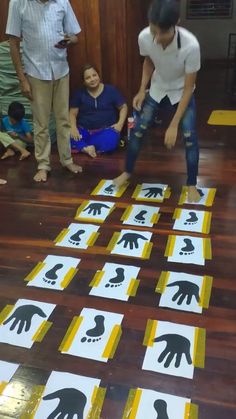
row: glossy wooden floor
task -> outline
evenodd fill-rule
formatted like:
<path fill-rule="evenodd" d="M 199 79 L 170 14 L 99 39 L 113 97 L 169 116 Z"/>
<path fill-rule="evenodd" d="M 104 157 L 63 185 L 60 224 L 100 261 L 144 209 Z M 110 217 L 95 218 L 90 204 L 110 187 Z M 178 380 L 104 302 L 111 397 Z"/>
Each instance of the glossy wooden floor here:
<path fill-rule="evenodd" d="M 149 142 L 144 148 L 132 183 L 119 202 L 115 210 L 101 228 L 100 237 L 93 248 L 83 251 L 55 247 L 53 241 L 60 231 L 72 222 L 77 208 L 82 201 L 89 198 L 91 192 L 100 179 L 114 177 L 123 166 L 123 151 L 94 160 L 85 157 L 75 158 L 83 164 L 84 171 L 82 175 L 74 176 L 64 171 L 59 165 L 55 151 L 53 155 L 53 171 L 47 183 L 37 185 L 31 180 L 35 169 L 34 159 L 18 163 L 16 158 L 0 163 L 0 176 L 8 178 L 8 184 L 0 189 L 1 226 L 0 235 L 0 311 L 8 304 L 14 304 L 17 299 L 25 298 L 58 304 L 50 319 L 54 323 L 42 343 L 36 343 L 30 350 L 0 343 L 0 360 L 22 364 L 0 399 L 0 419 L 20 417 L 31 395 L 33 386 L 45 384 L 52 369 L 100 378 L 102 386 L 108 387 L 101 419 L 121 419 L 130 388 L 142 387 L 190 398 L 199 406 L 199 419 L 236 419 L 236 267 L 236 150 L 235 145 L 236 127 L 210 127 L 206 123 L 211 110 L 228 107 L 228 99 L 225 93 L 225 69 L 218 67 L 218 71 L 209 68 L 202 72 L 199 79 L 198 108 L 198 120 L 201 152 L 199 186 L 217 187 L 215 203 L 211 209 L 213 213 L 211 233 L 214 260 L 206 262 L 205 268 L 192 265 L 182 266 L 167 263 L 164 253 L 168 234 L 172 232 L 172 214 L 177 205 L 181 186 L 185 181 L 184 153 L 181 144 L 171 153 L 164 149 L 161 137 L 157 138 L 152 134 Z M 206 328 L 207 332 L 205 369 L 196 369 L 192 380 L 141 370 L 145 349 L 142 344 L 146 323 L 149 318 L 186 324 Z M 154 234 L 154 245 L 150 260 L 127 259 L 108 255 L 105 248 L 114 232 L 121 228 L 120 217 L 128 203 L 135 202 L 130 198 L 137 182 L 158 181 L 170 184 L 172 188 L 172 197 L 160 206 L 162 214 L 158 225 L 152 230 Z M 58 348 L 69 324 L 74 315 L 78 315 L 83 307 L 90 307 L 124 314 L 123 333 L 113 360 L 105 363 L 59 354 Z M 158 308 L 158 296 L 154 291 L 161 270 L 182 271 L 190 273 L 212 275 L 214 279 L 210 307 L 200 315 Z M 95 272 L 107 261 L 133 264 L 142 268 L 139 276 L 141 281 L 137 296 L 130 298 L 128 303 L 88 296 L 90 282 Z M 23 279 L 39 261 L 43 260 L 49 254 L 68 255 L 81 257 L 80 270 L 64 293 L 25 286 Z"/>

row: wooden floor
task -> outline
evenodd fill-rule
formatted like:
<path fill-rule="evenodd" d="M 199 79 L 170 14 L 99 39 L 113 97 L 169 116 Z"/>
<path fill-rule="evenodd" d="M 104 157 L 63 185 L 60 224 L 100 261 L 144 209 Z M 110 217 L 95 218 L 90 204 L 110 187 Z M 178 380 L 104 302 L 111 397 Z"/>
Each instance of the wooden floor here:
<path fill-rule="evenodd" d="M 214 72 L 210 67 L 202 71 L 199 79 L 198 108 L 198 121 L 201 150 L 199 186 L 216 187 L 217 191 L 214 206 L 210 209 L 213 213 L 211 233 L 213 257 L 204 267 L 193 265 L 183 266 L 168 263 L 164 255 L 168 234 L 172 234 L 172 215 L 177 205 L 181 187 L 185 182 L 184 150 L 180 145 L 172 152 L 165 151 L 161 139 L 152 135 L 144 149 L 137 166 L 136 176 L 123 196 L 117 200 L 117 207 L 101 228 L 101 233 L 93 248 L 83 251 L 55 247 L 53 241 L 60 231 L 72 222 L 77 208 L 90 194 L 101 178 L 113 178 L 121 170 L 123 163 L 123 149 L 112 155 L 93 160 L 84 156 L 76 159 L 83 165 L 84 171 L 82 175 L 74 176 L 60 167 L 56 153 L 53 151 L 53 169 L 47 184 L 36 184 L 31 180 L 35 169 L 34 157 L 21 163 L 15 158 L 0 163 L 0 177 L 7 177 L 8 183 L 0 189 L 1 226 L 0 233 L 0 310 L 22 298 L 31 299 L 56 304 L 56 308 L 50 318 L 53 324 L 42 343 L 35 343 L 30 350 L 0 343 L 0 360 L 19 363 L 20 367 L 0 398 L 0 419 L 20 418 L 25 409 L 32 393 L 33 386 L 45 384 L 52 370 L 64 371 L 102 379 L 100 384 L 108 389 L 101 415 L 101 419 L 121 419 L 130 388 L 142 387 L 192 399 L 199 407 L 199 419 L 236 419 L 236 266 L 235 258 L 236 232 L 236 127 L 209 127 L 206 122 L 211 110 L 229 107 L 225 91 L 225 75 L 223 67 Z M 193 380 L 141 370 L 146 348 L 142 345 L 147 319 L 163 320 L 205 328 L 207 332 L 205 369 L 195 369 Z M 149 181 L 167 183 L 172 187 L 172 196 L 162 204 L 160 222 L 152 229 L 154 246 L 149 260 L 130 259 L 108 255 L 106 247 L 114 231 L 121 229 L 120 217 L 128 203 L 135 202 L 130 198 L 136 184 Z M 73 317 L 79 314 L 84 306 L 124 314 L 122 326 L 123 333 L 113 360 L 104 363 L 61 354 L 58 348 Z M 166 309 L 158 307 L 159 296 L 154 292 L 158 278 L 162 270 L 184 271 L 193 274 L 214 276 L 210 307 L 201 315 Z M 102 268 L 105 262 L 128 263 L 141 267 L 139 288 L 136 296 L 125 302 L 89 296 L 89 284 L 97 270 Z M 64 292 L 59 292 L 26 286 L 24 279 L 37 263 L 50 254 L 80 257 L 81 261 L 79 272 Z"/>

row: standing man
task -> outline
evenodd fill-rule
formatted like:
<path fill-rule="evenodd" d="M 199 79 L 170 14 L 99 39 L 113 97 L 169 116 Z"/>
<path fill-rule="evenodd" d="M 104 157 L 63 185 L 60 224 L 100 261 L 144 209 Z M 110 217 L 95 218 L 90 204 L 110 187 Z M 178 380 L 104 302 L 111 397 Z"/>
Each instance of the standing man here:
<path fill-rule="evenodd" d="M 186 154 L 188 202 L 198 202 L 201 198 L 196 186 L 197 181 L 199 154 L 198 142 L 196 130 L 196 116 L 195 103 L 193 95 L 197 73 L 200 68 L 200 50 L 198 41 L 192 33 L 181 27 L 177 26 L 179 19 L 179 6 L 176 0 L 153 0 L 148 15 L 150 25 L 139 34 L 139 43 L 140 53 L 144 58 L 142 78 L 139 91 L 133 101 L 133 107 L 140 112 L 131 136 L 128 147 L 125 171 L 113 181 L 116 186 L 120 186 L 129 179 L 132 173 L 147 129 L 151 126 L 161 106 L 167 104 L 171 105 L 174 111 L 174 115 L 166 132 L 164 142 L 167 148 L 172 149 L 175 145 L 179 127 L 180 127 L 184 138 Z M 150 92 L 146 96 L 146 90 L 151 79 Z"/>
<path fill-rule="evenodd" d="M 69 68 L 67 60 L 67 47 L 78 42 L 77 36 L 81 29 L 72 9 L 69 0 L 10 0 L 8 19 L 6 32 L 9 36 L 11 55 L 20 84 L 22 94 L 28 98 L 31 102 L 34 123 L 35 155 L 38 165 L 38 170 L 33 179 L 37 182 L 46 182 L 48 173 L 51 169 L 50 162 L 51 145 L 48 128 L 51 111 L 53 111 L 56 120 L 57 142 L 61 165 L 74 173 L 82 171 L 81 167 L 74 164 L 71 157 L 70 140 L 69 101 Z M 21 61 L 20 50 L 20 40 L 23 40 L 23 53 L 24 69 Z"/>

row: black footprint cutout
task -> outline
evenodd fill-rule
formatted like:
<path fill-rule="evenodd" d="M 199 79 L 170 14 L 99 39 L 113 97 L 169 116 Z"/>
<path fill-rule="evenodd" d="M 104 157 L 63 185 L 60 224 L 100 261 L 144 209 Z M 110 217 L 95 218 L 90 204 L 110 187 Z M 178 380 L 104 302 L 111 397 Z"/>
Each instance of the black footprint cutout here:
<path fill-rule="evenodd" d="M 180 252 L 178 253 L 181 255 L 189 255 L 193 254 L 195 249 L 193 245 L 191 240 L 189 239 L 185 239 L 183 240 L 186 245 L 187 246 L 182 247 Z"/>
<path fill-rule="evenodd" d="M 90 343 L 93 342 L 93 343 L 98 341 L 101 340 L 101 336 L 102 336 L 105 330 L 104 325 L 104 320 L 105 320 L 104 316 L 100 315 L 96 315 L 94 319 L 95 323 L 95 327 L 91 329 L 89 329 L 86 333 L 87 336 L 83 337 L 81 340 L 82 343 L 86 342 Z"/>
<path fill-rule="evenodd" d="M 141 210 L 135 217 L 135 219 L 134 217 L 135 222 L 142 224 L 145 224 L 145 219 L 144 215 L 148 214 L 147 213 L 147 211 L 145 210 Z"/>
<path fill-rule="evenodd" d="M 184 225 L 193 225 L 197 223 L 198 222 L 198 218 L 195 212 L 190 211 L 189 214 L 190 217 L 185 221 Z"/>
<path fill-rule="evenodd" d="M 115 185 L 112 184 L 110 185 L 104 189 L 104 192 L 111 195 L 111 193 L 112 195 L 115 189 Z"/>
<path fill-rule="evenodd" d="M 125 278 L 124 273 L 124 269 L 122 268 L 118 268 L 114 271 L 116 271 L 117 275 L 109 280 L 109 284 L 108 282 L 105 286 L 107 288 L 111 287 L 109 288 L 117 287 L 121 286 Z"/>
<path fill-rule="evenodd" d="M 156 419 L 169 419 L 169 417 L 167 413 L 167 404 L 165 400 L 159 399 L 155 401 L 153 406 L 156 411 L 157 415 Z"/>
<path fill-rule="evenodd" d="M 54 267 L 45 273 L 45 278 L 43 278 L 43 281 L 51 285 L 55 285 L 56 281 L 58 277 L 57 273 L 55 273 L 63 267 L 63 264 L 56 264 Z"/>
<path fill-rule="evenodd" d="M 85 233 L 85 230 L 79 230 L 69 238 L 69 242 L 74 245 L 78 246 L 79 245 L 81 241 L 81 237 L 80 236 Z"/>
<path fill-rule="evenodd" d="M 197 188 L 197 190 L 199 194 L 201 197 L 201 199 L 204 195 L 204 192 L 203 194 L 202 190 Z"/>

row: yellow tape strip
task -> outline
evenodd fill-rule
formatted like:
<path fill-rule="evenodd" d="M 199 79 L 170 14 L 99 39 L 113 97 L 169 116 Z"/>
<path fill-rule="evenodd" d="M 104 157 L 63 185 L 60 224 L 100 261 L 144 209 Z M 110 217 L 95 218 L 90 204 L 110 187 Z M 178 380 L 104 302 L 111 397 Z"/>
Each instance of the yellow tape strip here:
<path fill-rule="evenodd" d="M 1 395 L 8 384 L 8 382 L 6 382 L 2 381 L 1 383 L 0 381 L 0 395 Z"/>
<path fill-rule="evenodd" d="M 150 222 L 153 224 L 155 224 L 159 221 L 160 217 L 160 213 L 154 213 L 151 218 Z"/>
<path fill-rule="evenodd" d="M 164 193 L 164 197 L 165 199 L 169 199 L 171 195 L 171 190 L 168 186 Z"/>
<path fill-rule="evenodd" d="M 91 192 L 91 195 L 97 195 L 100 190 L 104 185 L 106 181 L 107 180 L 101 180 L 94 190 Z"/>
<path fill-rule="evenodd" d="M 106 393 L 106 388 L 99 387 L 95 386 L 94 389 L 91 399 L 92 403 L 92 406 L 88 414 L 87 419 L 100 419 L 101 416 L 101 412 L 105 397 Z"/>
<path fill-rule="evenodd" d="M 173 215 L 172 219 L 176 220 L 179 219 L 180 219 L 181 215 L 182 209 L 176 208 Z"/>
<path fill-rule="evenodd" d="M 216 188 L 211 188 L 208 193 L 208 195 L 205 205 L 208 206 L 212 206 L 215 196 L 216 192 Z"/>
<path fill-rule="evenodd" d="M 150 257 L 153 245 L 153 243 L 151 242 L 146 242 L 144 245 L 143 251 L 141 257 L 141 258 L 145 259 L 149 259 Z"/>
<path fill-rule="evenodd" d="M 183 189 L 182 190 L 178 204 L 179 205 L 183 205 L 185 203 L 187 195 L 187 187 L 185 186 L 181 188 Z"/>
<path fill-rule="evenodd" d="M 213 281 L 213 277 L 208 276 L 204 276 L 203 279 L 203 283 L 202 288 L 199 305 L 200 306 L 204 308 L 208 308 L 209 306 L 209 304 L 211 293 Z"/>
<path fill-rule="evenodd" d="M 210 230 L 212 214 L 211 212 L 205 212 L 203 221 L 202 232 L 206 234 L 209 234 Z"/>
<path fill-rule="evenodd" d="M 140 389 L 136 389 L 134 396 L 133 403 L 131 407 L 130 415 L 127 417 L 130 419 L 135 419 L 138 411 L 138 409 L 140 402 L 142 394 L 142 390 Z"/>
<path fill-rule="evenodd" d="M 165 252 L 165 257 L 171 257 L 173 254 L 176 238 L 176 236 L 172 235 L 171 234 L 168 238 L 167 244 Z"/>
<path fill-rule="evenodd" d="M 138 199 L 137 198 L 142 189 L 142 185 L 140 184 L 138 184 L 135 189 L 132 195 L 132 198 Z"/>
<path fill-rule="evenodd" d="M 130 183 L 126 183 L 126 184 L 122 186 L 122 187 L 118 189 L 117 193 L 114 195 L 117 197 L 121 197 L 127 188 L 129 184 Z"/>
<path fill-rule="evenodd" d="M 42 398 L 42 396 L 45 390 L 45 386 L 35 386 L 33 389 L 32 395 L 27 403 L 25 410 L 22 414 L 21 413 L 20 419 L 34 419 L 35 415 Z"/>
<path fill-rule="evenodd" d="M 124 212 L 121 218 L 121 221 L 126 221 L 129 217 L 133 209 L 133 205 L 129 206 L 128 206 Z"/>
<path fill-rule="evenodd" d="M 66 274 L 64 278 L 61 282 L 60 285 L 63 289 L 67 287 L 74 277 L 78 271 L 80 269 L 71 267 L 67 273 Z"/>
<path fill-rule="evenodd" d="M 105 273 L 104 271 L 97 271 L 89 285 L 91 287 L 98 287 Z"/>
<path fill-rule="evenodd" d="M 112 332 L 104 350 L 102 357 L 108 359 L 108 358 L 111 359 L 113 358 L 117 347 L 122 333 L 122 330 L 120 325 L 115 325 L 113 328 Z"/>
<path fill-rule="evenodd" d="M 111 252 L 114 248 L 119 238 L 120 234 L 119 232 L 115 232 L 112 237 L 107 247 L 107 250 Z"/>
<path fill-rule="evenodd" d="M 131 411 L 132 413 L 132 408 L 135 397 L 136 391 L 136 389 L 130 389 L 128 397 L 123 414 L 122 419 L 129 419 L 130 417 Z"/>
<path fill-rule="evenodd" d="M 93 232 L 86 244 L 90 247 L 91 245 L 92 247 L 98 238 L 100 233 L 98 232 Z"/>
<path fill-rule="evenodd" d="M 5 320 L 9 315 L 14 308 L 16 306 L 12 305 L 8 305 L 1 311 L 0 316 L 0 325 L 3 324 L 3 323 Z"/>
<path fill-rule="evenodd" d="M 72 343 L 73 340 L 83 320 L 83 317 L 81 316 L 75 316 L 72 321 L 60 345 L 58 350 L 61 352 L 68 352 Z"/>
<path fill-rule="evenodd" d="M 134 296 L 136 295 L 138 287 L 139 287 L 140 281 L 140 280 L 134 278 L 132 279 L 131 280 L 126 294 L 129 296 L 135 297 Z"/>
<path fill-rule="evenodd" d="M 58 243 L 62 242 L 62 241 L 68 233 L 69 231 L 69 229 L 63 229 L 60 233 L 56 238 L 54 241 L 54 243 Z"/>
<path fill-rule="evenodd" d="M 33 280 L 36 276 L 46 265 L 46 263 L 44 262 L 39 262 L 34 268 L 24 279 L 24 281 L 29 282 Z"/>
<path fill-rule="evenodd" d="M 204 368 L 205 364 L 205 354 L 206 334 L 206 330 L 202 328 L 196 328 L 195 330 L 194 343 L 194 348 L 193 365 L 196 367 L 200 368 Z"/>
<path fill-rule="evenodd" d="M 153 347 L 154 343 L 153 341 L 155 337 L 158 324 L 158 322 L 159 321 L 155 320 L 148 319 L 146 329 L 144 338 L 143 343 L 143 345 L 149 347 Z"/>
<path fill-rule="evenodd" d="M 84 201 L 79 207 L 76 212 L 76 214 L 74 218 L 77 220 L 81 217 L 80 216 L 81 213 L 89 203 L 88 199 L 87 201 Z"/>
<path fill-rule="evenodd" d="M 155 291 L 156 293 L 160 293 L 160 294 L 164 293 L 170 274 L 170 272 L 168 271 L 162 271 L 157 284 Z"/>
<path fill-rule="evenodd" d="M 190 403 L 186 403 L 185 408 L 184 419 L 198 419 L 198 406 L 195 404 Z"/>
<path fill-rule="evenodd" d="M 38 329 L 32 338 L 32 341 L 37 342 L 41 342 L 48 331 L 51 327 L 53 323 L 45 320 L 46 321 L 43 321 L 41 325 L 40 325 Z"/>
<path fill-rule="evenodd" d="M 204 238 L 203 241 L 203 246 L 204 256 L 206 260 L 210 260 L 212 259 L 212 255 L 211 240 L 210 238 Z"/>

